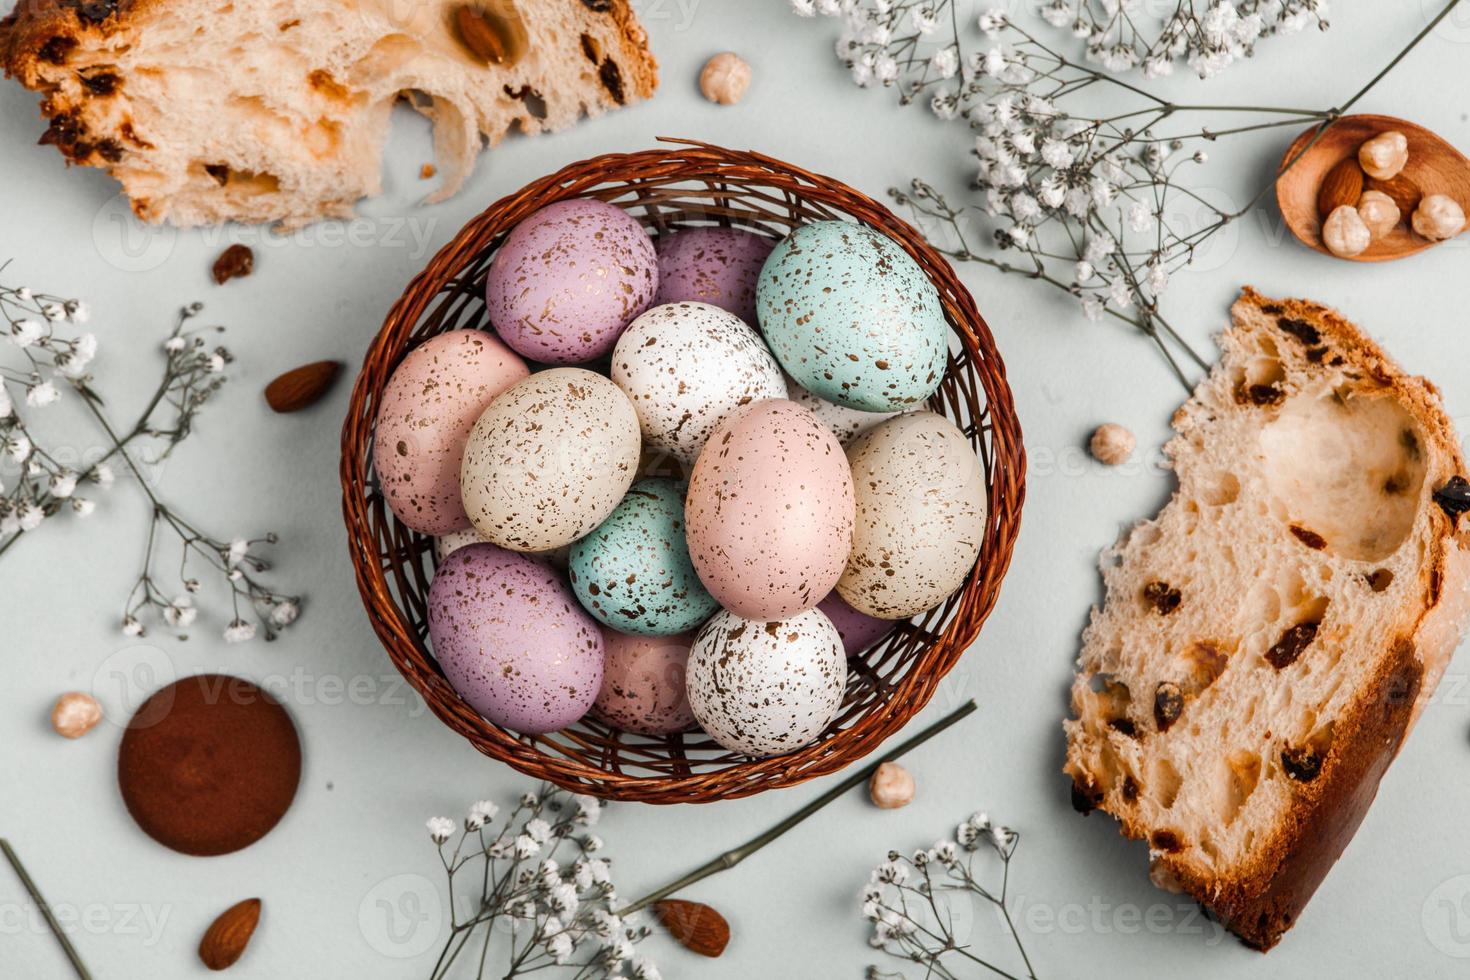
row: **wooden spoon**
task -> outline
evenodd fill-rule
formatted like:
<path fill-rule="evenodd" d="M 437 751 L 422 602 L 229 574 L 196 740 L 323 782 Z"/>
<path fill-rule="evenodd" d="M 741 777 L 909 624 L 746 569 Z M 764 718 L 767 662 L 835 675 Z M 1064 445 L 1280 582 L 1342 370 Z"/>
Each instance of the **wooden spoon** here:
<path fill-rule="evenodd" d="M 1347 115 L 1330 124 L 1325 133 L 1302 154 L 1321 126 L 1305 130 L 1290 146 L 1283 157 L 1276 188 L 1279 208 L 1289 229 L 1303 243 L 1320 252 L 1332 255 L 1321 239 L 1321 228 L 1326 216 L 1318 213 L 1316 197 L 1326 174 L 1343 159 L 1356 156 L 1361 143 L 1390 129 L 1404 133 L 1408 142 L 1408 161 L 1400 175 L 1408 178 L 1426 195 L 1439 193 L 1452 197 L 1470 214 L 1470 160 L 1433 132 L 1408 121 L 1384 115 Z M 1365 251 L 1350 258 L 1354 261 L 1375 262 L 1405 258 L 1438 244 L 1415 234 L 1410 226 L 1410 214 L 1405 213 L 1396 227 L 1388 235 L 1374 239 Z"/>

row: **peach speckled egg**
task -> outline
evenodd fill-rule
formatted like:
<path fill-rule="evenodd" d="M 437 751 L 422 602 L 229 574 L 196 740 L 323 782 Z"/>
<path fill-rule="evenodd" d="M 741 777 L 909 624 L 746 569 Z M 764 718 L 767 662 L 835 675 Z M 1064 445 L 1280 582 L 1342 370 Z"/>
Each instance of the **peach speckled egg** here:
<path fill-rule="evenodd" d="M 659 237 L 655 243 L 659 267 L 659 281 L 655 302 L 660 304 L 685 301 L 698 301 L 726 309 L 752 326 L 756 325 L 756 286 L 762 266 L 775 244 L 774 240 L 742 229 L 722 227 L 693 227 Z"/>
<path fill-rule="evenodd" d="M 905 619 L 938 605 L 960 588 L 974 565 L 985 535 L 986 485 L 982 467 L 967 438 L 949 420 L 930 412 L 915 412 L 892 418 L 862 436 L 848 451 L 856 497 L 856 521 L 851 554 L 837 587 L 843 599 L 859 612 L 882 619 Z"/>
<path fill-rule="evenodd" d="M 486 280 L 486 303 L 491 322 L 508 345 L 531 360 L 549 364 L 578 364 L 610 353 L 622 330 L 652 303 L 658 280 L 657 258 L 651 239 L 636 220 L 621 209 L 593 199 L 573 199 L 547 205 L 518 224 L 495 255 Z"/>
<path fill-rule="evenodd" d="M 487 544 L 474 544 L 456 550 L 439 566 L 428 593 L 428 622 L 432 650 L 451 685 L 472 707 L 490 721 L 517 732 L 535 734 L 559 730 L 581 718 L 593 704 L 603 681 L 604 644 L 598 626 L 580 607 L 555 572 L 530 559 Z"/>
<path fill-rule="evenodd" d="M 636 413 L 620 389 L 605 377 L 578 368 L 557 368 L 534 374 L 497 396 L 476 422 L 465 447 L 460 483 L 464 507 L 476 529 L 491 543 L 519 552 L 544 551 L 568 544 L 592 530 L 611 513 L 631 485 L 639 463 L 640 437 Z"/>
<path fill-rule="evenodd" d="M 690 708 L 702 728 L 720 745 L 732 751 L 756 757 L 767 757 L 797 750 L 818 738 L 840 709 L 846 684 L 846 662 L 838 631 L 820 610 L 812 609 L 780 621 L 745 620 L 725 610 L 716 614 L 698 633 L 689 657 L 687 686 Z"/>
<path fill-rule="evenodd" d="M 743 405 L 717 426 L 695 464 L 686 500 L 686 536 L 692 561 L 707 589 L 725 609 L 749 619 L 780 620 L 814 606 L 828 593 L 842 573 L 850 548 L 854 516 L 853 482 L 841 446 L 828 428 L 807 410 L 783 398 Z"/>
<path fill-rule="evenodd" d="M 893 631 L 897 625 L 897 621 L 879 619 L 854 610 L 835 589 L 818 604 L 818 609 L 828 616 L 841 637 L 847 656 L 851 657 L 862 653 Z"/>
<path fill-rule="evenodd" d="M 605 666 L 602 686 L 592 711 L 593 716 L 618 729 L 639 734 L 655 735 L 684 731 L 694 726 L 695 720 L 689 706 L 686 690 L 687 664 L 694 632 L 662 637 L 632 636 L 604 627 Z"/>
<path fill-rule="evenodd" d="M 395 370 L 383 392 L 375 426 L 374 467 L 388 506 L 403 523 L 421 533 L 439 535 L 469 527 L 470 523 L 460 500 L 459 471 L 464 445 L 474 423 L 495 396 L 529 374 L 526 364 L 493 335 L 480 330 L 454 330 L 432 337 L 410 352 Z"/>

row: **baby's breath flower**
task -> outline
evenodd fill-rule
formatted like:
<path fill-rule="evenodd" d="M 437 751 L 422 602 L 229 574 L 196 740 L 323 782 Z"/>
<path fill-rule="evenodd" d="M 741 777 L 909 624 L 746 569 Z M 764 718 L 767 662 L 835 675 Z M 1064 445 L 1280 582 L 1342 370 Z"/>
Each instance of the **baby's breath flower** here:
<path fill-rule="evenodd" d="M 426 827 L 433 842 L 440 846 L 451 838 L 455 830 L 454 822 L 448 818 L 435 816 L 426 821 Z"/>
<path fill-rule="evenodd" d="M 84 498 L 73 497 L 69 503 L 75 515 L 79 518 L 85 518 L 91 516 L 95 509 L 95 502 Z"/>
<path fill-rule="evenodd" d="M 131 637 L 139 637 L 144 635 L 145 629 L 142 623 L 130 614 L 124 617 L 121 626 L 121 630 L 124 635 Z"/>
<path fill-rule="evenodd" d="M 223 633 L 223 637 L 227 643 L 231 644 L 250 641 L 256 636 L 257 628 L 255 624 L 237 618 L 232 620 Z"/>
<path fill-rule="evenodd" d="M 52 404 L 60 398 L 60 392 L 50 380 L 29 385 L 26 392 L 26 402 L 29 406 L 42 407 Z"/>

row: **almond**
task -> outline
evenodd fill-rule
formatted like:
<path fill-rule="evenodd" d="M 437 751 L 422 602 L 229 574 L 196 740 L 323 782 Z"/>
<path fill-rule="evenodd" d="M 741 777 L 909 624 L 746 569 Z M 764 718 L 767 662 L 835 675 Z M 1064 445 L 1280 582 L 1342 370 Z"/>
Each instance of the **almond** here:
<path fill-rule="evenodd" d="M 199 957 L 209 969 L 217 971 L 226 969 L 235 963 L 243 953 L 259 922 L 262 904 L 260 899 L 252 898 L 240 902 L 221 913 L 207 929 L 199 945 Z"/>
<path fill-rule="evenodd" d="M 720 956 L 730 940 L 730 929 L 728 923 L 718 911 L 705 904 L 683 900 L 670 899 L 654 903 L 652 907 L 653 914 L 677 942 L 693 952 L 711 958 Z"/>
<path fill-rule="evenodd" d="M 478 2 L 461 4 L 453 10 L 454 25 L 459 39 L 465 48 L 478 60 L 487 65 L 513 65 L 523 57 L 528 47 L 528 33 L 511 0 L 478 0 Z"/>
<path fill-rule="evenodd" d="M 1365 184 L 1365 190 L 1377 190 L 1388 195 L 1398 207 L 1401 216 L 1406 219 L 1416 210 L 1423 196 L 1423 192 L 1412 180 L 1401 173 L 1385 181 L 1367 177 Z"/>
<path fill-rule="evenodd" d="M 325 360 L 307 364 L 282 374 L 265 387 L 265 398 L 272 409 L 279 413 L 290 413 L 309 407 L 326 394 L 340 372 L 343 365 L 338 361 Z"/>
<path fill-rule="evenodd" d="M 1347 157 L 1342 160 L 1327 173 L 1320 186 L 1317 197 L 1317 206 L 1319 214 L 1323 220 L 1338 207 L 1345 205 L 1356 207 L 1364 187 L 1365 175 L 1355 157 Z"/>

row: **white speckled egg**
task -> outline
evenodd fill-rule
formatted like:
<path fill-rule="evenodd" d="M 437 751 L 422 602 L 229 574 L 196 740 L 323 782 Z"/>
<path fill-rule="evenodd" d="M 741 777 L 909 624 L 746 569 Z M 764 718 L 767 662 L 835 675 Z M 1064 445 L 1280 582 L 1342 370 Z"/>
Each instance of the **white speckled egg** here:
<path fill-rule="evenodd" d="M 840 221 L 822 221 L 800 226 L 778 244 L 762 268 L 756 292 L 759 323 L 774 356 L 798 383 L 819 397 L 859 410 L 892 412 L 918 407 L 937 389 L 944 373 L 948 348 L 948 329 L 938 291 L 919 266 L 896 242 L 866 226 Z"/>
<path fill-rule="evenodd" d="M 493 335 L 479 330 L 454 330 L 432 337 L 413 349 L 399 364 L 384 389 L 376 421 L 373 464 L 387 504 L 401 522 L 422 534 L 440 535 L 470 526 L 459 496 L 459 471 L 464 445 L 474 423 L 495 396 L 529 374 L 526 364 Z"/>
<path fill-rule="evenodd" d="M 830 620 L 818 610 L 811 609 L 781 621 L 745 620 L 727 611 L 718 612 L 697 634 L 689 658 L 687 683 L 690 708 L 703 729 L 720 745 L 732 751 L 756 757 L 767 757 L 793 751 L 815 741 L 839 712 L 846 684 L 846 660 L 840 636 Z"/>
<path fill-rule="evenodd" d="M 778 365 L 754 330 L 734 314 L 707 303 L 685 302 L 657 306 L 638 317 L 621 336 L 612 355 L 611 377 L 634 405 L 646 443 L 671 454 L 686 464 L 694 462 L 714 427 L 734 409 L 749 402 L 786 397 L 786 388 Z"/>
<path fill-rule="evenodd" d="M 982 467 L 967 438 L 948 420 L 931 412 L 913 412 L 890 419 L 862 436 L 847 452 L 856 493 L 856 518 L 852 549 L 836 591 L 857 611 L 881 619 L 906 619 L 936 606 L 961 587 L 973 567 L 983 541 L 986 515 L 986 484 Z"/>
<path fill-rule="evenodd" d="M 536 373 L 499 395 L 477 420 L 466 444 L 460 478 L 464 507 L 477 530 L 494 544 L 519 552 L 545 551 L 568 544 L 595 528 L 613 511 L 631 484 L 639 463 L 640 439 L 636 412 L 618 387 L 606 378 L 579 368 L 559 368 Z"/>
<path fill-rule="evenodd" d="M 639 734 L 655 735 L 688 730 L 696 724 L 688 702 L 686 684 L 687 663 L 694 633 L 657 637 L 627 635 L 604 627 L 603 636 L 606 655 L 602 687 L 592 710 L 594 716 L 619 729 Z"/>
<path fill-rule="evenodd" d="M 787 398 L 810 411 L 830 429 L 845 448 L 865 432 L 891 417 L 896 413 L 862 411 L 827 401 L 811 393 L 794 380 L 787 377 Z"/>

